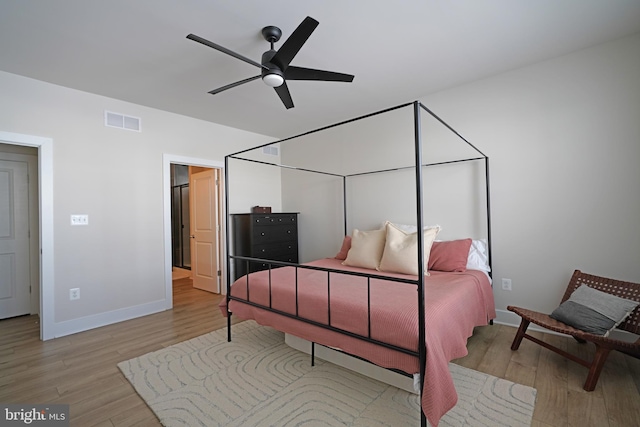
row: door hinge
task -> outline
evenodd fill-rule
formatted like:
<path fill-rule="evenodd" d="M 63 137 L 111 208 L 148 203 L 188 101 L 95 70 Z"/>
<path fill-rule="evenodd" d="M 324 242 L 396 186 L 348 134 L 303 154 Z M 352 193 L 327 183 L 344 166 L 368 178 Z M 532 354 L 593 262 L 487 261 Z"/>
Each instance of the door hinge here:
<path fill-rule="evenodd" d="M 29 288 L 29 292 L 31 295 L 32 291 L 32 288 L 30 284 Z"/>
<path fill-rule="evenodd" d="M 217 276 L 220 277 L 221 277 L 221 270 L 218 270 L 217 272 Z"/>

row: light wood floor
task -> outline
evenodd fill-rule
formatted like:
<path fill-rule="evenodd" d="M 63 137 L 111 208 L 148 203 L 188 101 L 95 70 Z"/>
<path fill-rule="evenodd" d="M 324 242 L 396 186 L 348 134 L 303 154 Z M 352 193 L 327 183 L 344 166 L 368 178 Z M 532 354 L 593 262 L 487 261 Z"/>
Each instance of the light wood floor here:
<path fill-rule="evenodd" d="M 118 370 L 117 363 L 200 335 L 227 325 L 217 306 L 221 297 L 192 288 L 190 278 L 174 281 L 174 310 L 164 312 L 45 342 L 39 340 L 38 317 L 30 316 L 0 321 L 0 403 L 70 403 L 71 426 L 160 426 L 157 419 Z M 611 355 L 595 391 L 588 393 L 582 390 L 586 369 L 526 340 L 516 353 L 509 349 L 516 329 L 501 325 L 478 327 L 468 343 L 469 355 L 454 362 L 461 365 L 516 382 L 535 387 L 538 391 L 533 427 L 554 426 L 640 426 L 640 361 L 616 352 Z M 570 339 L 539 333 L 538 337 L 576 353 L 590 353 L 591 349 Z"/>

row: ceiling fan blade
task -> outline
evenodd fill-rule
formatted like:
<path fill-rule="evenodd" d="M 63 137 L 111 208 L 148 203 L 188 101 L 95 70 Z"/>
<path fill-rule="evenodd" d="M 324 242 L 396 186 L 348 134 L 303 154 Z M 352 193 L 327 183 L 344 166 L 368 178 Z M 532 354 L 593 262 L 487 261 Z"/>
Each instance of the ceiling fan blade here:
<path fill-rule="evenodd" d="M 306 17 L 302 22 L 283 44 L 270 61 L 277 66 L 283 71 L 289 66 L 289 64 L 319 24 L 319 22 L 310 17 Z"/>
<path fill-rule="evenodd" d="M 328 81 L 348 82 L 352 82 L 354 78 L 353 75 L 321 70 L 299 67 L 293 66 L 289 66 L 284 73 L 286 80 L 305 80 Z"/>
<path fill-rule="evenodd" d="M 226 90 L 257 79 L 261 77 L 260 75 L 252 77 L 230 84 L 207 92 L 210 94 L 216 94 Z"/>
<path fill-rule="evenodd" d="M 293 108 L 294 106 L 290 93 L 287 86 L 286 81 L 280 86 L 274 88 L 276 92 L 287 109 Z"/>
<path fill-rule="evenodd" d="M 262 68 L 269 69 L 261 64 L 241 55 L 226 48 L 210 41 L 193 34 L 188 34 L 187 38 L 202 44 L 234 57 L 257 67 Z"/>

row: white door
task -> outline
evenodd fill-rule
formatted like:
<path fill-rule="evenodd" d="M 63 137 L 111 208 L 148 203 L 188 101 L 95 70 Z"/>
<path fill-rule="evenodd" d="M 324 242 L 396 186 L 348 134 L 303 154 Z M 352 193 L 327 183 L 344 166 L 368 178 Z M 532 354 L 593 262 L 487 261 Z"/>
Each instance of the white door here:
<path fill-rule="evenodd" d="M 220 171 L 216 169 L 210 169 L 206 171 L 190 174 L 190 213 L 191 241 L 191 262 L 193 286 L 197 288 L 211 292 L 220 293 L 219 236 L 219 177 Z"/>
<path fill-rule="evenodd" d="M 17 161 L 0 160 L 0 319 L 22 315 L 30 313 L 29 239 L 28 190 L 28 163 Z"/>

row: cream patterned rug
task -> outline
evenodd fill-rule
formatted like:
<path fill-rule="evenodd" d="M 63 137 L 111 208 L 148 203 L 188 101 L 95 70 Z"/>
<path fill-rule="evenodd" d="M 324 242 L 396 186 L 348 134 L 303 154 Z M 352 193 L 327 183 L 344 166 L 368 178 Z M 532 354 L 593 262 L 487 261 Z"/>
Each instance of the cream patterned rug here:
<path fill-rule="evenodd" d="M 284 334 L 251 321 L 234 324 L 231 344 L 226 341 L 226 328 L 117 364 L 121 371 L 165 426 L 336 426 L 419 426 L 419 397 L 316 358 L 315 367 L 310 366 L 310 356 L 284 344 Z M 449 364 L 459 397 L 458 404 L 442 418 L 439 426 L 530 426 L 535 402 L 535 389 L 455 365 Z"/>

